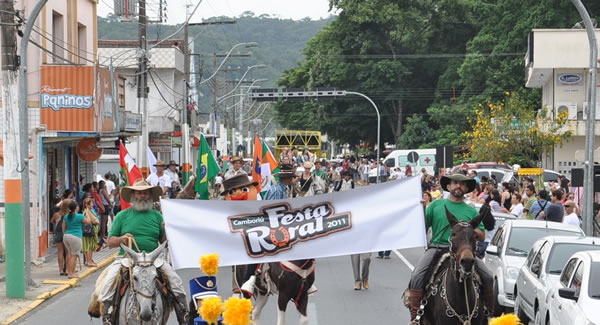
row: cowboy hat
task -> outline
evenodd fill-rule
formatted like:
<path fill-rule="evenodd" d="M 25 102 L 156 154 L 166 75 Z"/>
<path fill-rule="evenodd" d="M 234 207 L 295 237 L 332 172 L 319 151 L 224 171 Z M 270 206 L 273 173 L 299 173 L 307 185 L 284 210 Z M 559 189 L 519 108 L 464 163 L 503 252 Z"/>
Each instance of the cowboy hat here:
<path fill-rule="evenodd" d="M 167 166 L 164 161 L 160 160 L 156 160 L 158 161 L 154 164 L 155 167 L 159 166 L 163 166 L 165 167 Z"/>
<path fill-rule="evenodd" d="M 282 178 L 291 177 L 295 177 L 295 172 L 294 174 L 293 166 L 289 164 L 283 164 L 280 166 L 280 170 L 279 172 L 274 174 L 273 176 L 276 177 Z"/>
<path fill-rule="evenodd" d="M 240 156 L 233 156 L 230 161 L 232 163 L 237 162 L 235 161 L 240 161 L 242 163 L 244 162 L 243 158 Z"/>
<path fill-rule="evenodd" d="M 174 161 L 176 160 L 171 160 L 167 166 L 175 165 L 176 166 L 180 166 Z"/>
<path fill-rule="evenodd" d="M 223 192 L 220 193 L 221 196 L 225 195 L 228 191 L 239 188 L 252 185 L 253 186 L 257 186 L 259 182 L 250 182 L 250 181 L 247 174 L 240 174 L 227 179 L 223 182 Z"/>
<path fill-rule="evenodd" d="M 465 175 L 459 173 L 455 173 L 455 174 L 448 175 L 446 176 L 442 176 L 441 180 L 440 181 L 441 186 L 444 191 L 448 192 L 447 186 L 450 184 L 451 180 L 466 182 L 466 183 L 468 187 L 468 191 L 464 194 L 471 192 L 475 189 L 476 185 L 476 180 Z"/>
<path fill-rule="evenodd" d="M 141 191 L 150 190 L 150 194 L 153 201 L 158 201 L 163 192 L 160 186 L 153 186 L 146 181 L 142 178 L 140 178 L 135 181 L 133 185 L 124 187 L 121 190 L 121 194 L 124 201 L 131 203 L 131 199 L 133 195 L 133 191 Z"/>
<path fill-rule="evenodd" d="M 310 169 L 315 165 L 312 162 L 308 161 L 307 161 L 303 163 L 303 167 L 306 171 L 306 169 Z"/>

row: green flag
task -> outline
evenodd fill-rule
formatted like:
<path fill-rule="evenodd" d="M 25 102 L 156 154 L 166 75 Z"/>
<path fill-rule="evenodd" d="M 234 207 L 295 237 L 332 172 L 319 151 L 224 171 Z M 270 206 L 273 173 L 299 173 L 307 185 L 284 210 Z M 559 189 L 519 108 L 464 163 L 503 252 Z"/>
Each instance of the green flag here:
<path fill-rule="evenodd" d="M 197 175 L 195 187 L 195 191 L 200 194 L 200 199 L 205 200 L 209 200 L 209 181 L 217 175 L 219 171 L 219 167 L 211 152 L 210 148 L 203 135 L 201 135 L 200 144 L 197 167 Z"/>

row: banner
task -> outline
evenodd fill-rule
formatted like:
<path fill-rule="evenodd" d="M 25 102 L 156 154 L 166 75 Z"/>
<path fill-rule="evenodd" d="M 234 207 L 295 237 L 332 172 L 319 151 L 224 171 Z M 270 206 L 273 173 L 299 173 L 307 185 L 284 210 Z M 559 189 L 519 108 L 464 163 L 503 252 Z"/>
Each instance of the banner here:
<path fill-rule="evenodd" d="M 175 269 L 196 268 L 201 254 L 219 253 L 221 266 L 234 265 L 337 256 L 394 249 L 426 246 L 423 206 L 421 202 L 420 177 L 415 177 L 346 191 L 293 199 L 267 201 L 179 200 L 160 200 L 172 259 Z"/>

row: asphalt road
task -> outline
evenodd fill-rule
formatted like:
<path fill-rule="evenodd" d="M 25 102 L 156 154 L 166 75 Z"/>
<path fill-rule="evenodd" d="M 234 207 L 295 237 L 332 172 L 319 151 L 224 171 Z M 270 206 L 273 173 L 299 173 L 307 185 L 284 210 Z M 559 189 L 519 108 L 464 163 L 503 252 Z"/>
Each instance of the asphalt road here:
<path fill-rule="evenodd" d="M 423 252 L 423 248 L 402 250 L 399 251 L 405 260 L 400 259 L 398 254 L 392 253 L 390 260 L 375 259 L 376 254 L 373 254 L 370 272 L 370 286 L 368 290 L 355 291 L 351 265 L 349 256 L 317 259 L 316 282 L 319 292 L 309 298 L 308 316 L 310 325 L 328 325 L 399 324 L 408 323 L 408 310 L 402 305 L 401 296 L 407 285 L 410 275 L 409 263 L 414 265 Z M 15 323 L 17 324 L 101 324 L 100 319 L 91 319 L 87 314 L 87 307 L 96 279 L 100 272 L 96 272 L 93 276 L 83 280 L 79 287 L 68 290 L 52 298 Z M 231 295 L 231 267 L 222 267 L 219 272 L 217 281 L 219 292 L 225 300 Z M 271 297 L 261 316 L 261 324 L 276 324 L 277 307 L 275 297 Z M 289 303 L 286 318 L 287 324 L 298 324 L 299 318 L 293 303 Z M 178 271 L 186 285 L 191 278 L 202 275 L 200 270 L 186 269 Z M 167 324 L 176 324 L 176 318 L 173 312 Z"/>

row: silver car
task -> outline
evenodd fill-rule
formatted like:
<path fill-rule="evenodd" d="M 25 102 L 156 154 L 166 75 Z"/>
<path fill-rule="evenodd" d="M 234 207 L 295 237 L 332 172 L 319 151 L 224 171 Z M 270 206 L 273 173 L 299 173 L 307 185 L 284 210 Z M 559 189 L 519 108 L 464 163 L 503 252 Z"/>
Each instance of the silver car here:
<path fill-rule="evenodd" d="M 573 236 L 578 237 L 584 235 L 583 231 L 577 226 L 570 225 L 552 222 L 542 222 L 534 220 L 519 220 L 507 220 L 497 231 L 487 248 L 484 262 L 493 274 L 494 282 L 494 293 L 497 298 L 496 302 L 495 313 L 499 315 L 504 312 L 507 312 L 514 307 L 515 291 L 515 283 L 521 267 L 525 262 L 527 254 L 534 242 L 543 237 L 552 235 Z"/>
<path fill-rule="evenodd" d="M 600 250 L 600 238 L 596 237 L 578 237 L 551 236 L 540 239 L 535 242 L 528 255 L 525 263 L 521 268 L 518 275 L 515 288 L 516 294 L 514 309 L 515 313 L 523 323 L 527 323 L 531 319 L 535 319 L 535 324 L 546 324 L 545 315 L 547 315 L 547 298 L 551 288 L 553 288 L 559 280 L 560 274 L 570 257 L 576 252 L 588 250 Z"/>

